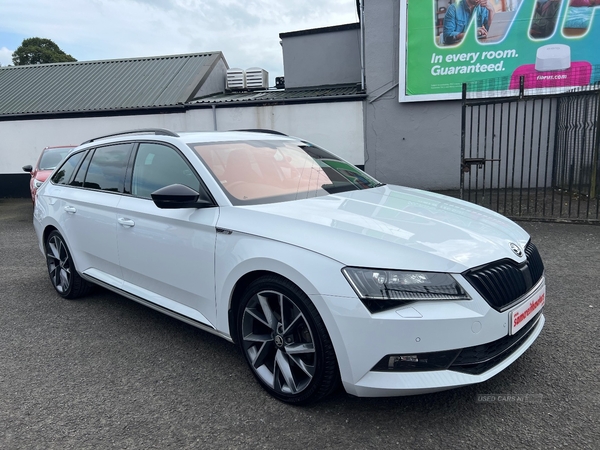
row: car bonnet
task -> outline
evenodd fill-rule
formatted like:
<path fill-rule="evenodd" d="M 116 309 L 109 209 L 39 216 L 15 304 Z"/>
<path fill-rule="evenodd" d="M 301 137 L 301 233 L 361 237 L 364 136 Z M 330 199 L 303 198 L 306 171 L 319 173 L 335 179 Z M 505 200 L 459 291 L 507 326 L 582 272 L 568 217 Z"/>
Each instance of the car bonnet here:
<path fill-rule="evenodd" d="M 319 253 L 350 266 L 452 272 L 456 273 L 496 260 L 507 258 L 522 262 L 525 256 L 518 257 L 511 249 L 511 242 L 523 249 L 529 238 L 528 234 L 514 222 L 487 209 L 449 197 L 409 188 L 389 185 L 372 189 L 349 192 L 302 200 L 251 206 L 222 208 L 218 226 L 224 228 L 286 243 Z"/>

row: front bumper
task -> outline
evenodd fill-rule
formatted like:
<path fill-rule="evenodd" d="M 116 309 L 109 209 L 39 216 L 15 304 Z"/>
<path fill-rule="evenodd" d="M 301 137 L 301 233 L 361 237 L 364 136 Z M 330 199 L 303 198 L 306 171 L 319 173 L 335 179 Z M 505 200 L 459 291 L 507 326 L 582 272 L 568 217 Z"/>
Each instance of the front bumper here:
<path fill-rule="evenodd" d="M 542 330 L 545 320 L 541 309 L 534 314 L 528 324 L 514 335 L 510 335 L 512 312 L 545 293 L 545 280 L 543 276 L 539 283 L 514 308 L 501 312 L 492 308 L 474 291 L 467 287 L 473 300 L 452 302 L 417 302 L 400 309 L 371 315 L 364 308 L 352 307 L 354 302 L 347 299 L 323 297 L 332 313 L 333 324 L 326 323 L 335 348 L 343 384 L 348 393 L 356 396 L 377 397 L 410 395 L 444 390 L 482 382 L 496 375 L 515 361 L 531 346 Z M 391 355 L 422 355 L 430 353 L 460 350 L 458 356 L 445 368 L 438 370 L 387 370 L 382 362 Z"/>
<path fill-rule="evenodd" d="M 351 385 L 344 382 L 344 386 L 348 393 L 361 397 L 375 397 L 402 396 L 435 392 L 483 382 L 494 376 L 509 366 L 523 354 L 533 343 L 539 335 L 545 323 L 545 317 L 541 314 L 527 335 L 516 347 L 510 355 L 480 374 L 476 375 L 450 370 L 419 372 L 407 373 L 370 371 L 356 383 Z"/>

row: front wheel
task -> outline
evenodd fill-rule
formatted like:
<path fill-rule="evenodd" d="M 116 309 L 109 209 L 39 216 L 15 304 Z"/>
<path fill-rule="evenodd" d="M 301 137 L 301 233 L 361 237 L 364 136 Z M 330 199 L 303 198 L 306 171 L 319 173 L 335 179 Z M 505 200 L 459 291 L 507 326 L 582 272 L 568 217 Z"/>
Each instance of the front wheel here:
<path fill-rule="evenodd" d="M 250 284 L 242 300 L 238 313 L 238 333 L 237 340 L 252 371 L 259 382 L 271 395 L 284 402 L 296 404 L 307 404 L 320 399 L 331 393 L 339 384 L 339 372 L 333 346 L 324 324 L 316 309 L 305 294 L 296 286 L 287 280 L 274 276 L 267 276 L 258 279 Z"/>
<path fill-rule="evenodd" d="M 74 299 L 83 295 L 88 292 L 90 286 L 77 272 L 70 253 L 64 239 L 58 231 L 54 230 L 48 236 L 45 242 L 45 249 L 48 272 L 53 286 L 58 294 L 64 298 L 70 299 Z"/>

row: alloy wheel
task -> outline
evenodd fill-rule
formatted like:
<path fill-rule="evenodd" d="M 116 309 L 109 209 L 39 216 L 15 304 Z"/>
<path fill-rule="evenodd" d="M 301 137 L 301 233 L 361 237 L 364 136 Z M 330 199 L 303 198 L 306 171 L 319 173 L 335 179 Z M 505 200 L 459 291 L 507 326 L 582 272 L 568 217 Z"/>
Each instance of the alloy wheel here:
<path fill-rule="evenodd" d="M 63 240 L 57 233 L 48 238 L 46 248 L 46 252 L 49 274 L 53 285 L 58 292 L 62 294 L 67 293 L 72 282 L 72 267 L 70 255 Z"/>
<path fill-rule="evenodd" d="M 277 291 L 261 291 L 252 296 L 244 308 L 242 320 L 242 346 L 251 367 L 259 379 L 277 394 L 290 395 L 299 394 L 309 386 L 315 375 L 317 356 L 312 331 L 309 322 L 298 306 L 292 299 Z"/>

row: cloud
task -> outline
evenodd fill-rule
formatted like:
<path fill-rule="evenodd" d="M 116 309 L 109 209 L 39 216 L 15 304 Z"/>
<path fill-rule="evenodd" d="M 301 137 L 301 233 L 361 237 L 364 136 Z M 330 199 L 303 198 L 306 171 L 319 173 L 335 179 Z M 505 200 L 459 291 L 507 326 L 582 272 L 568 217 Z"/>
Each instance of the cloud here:
<path fill-rule="evenodd" d="M 17 33 L 26 38 L 35 36 L 51 39 L 64 51 L 79 60 L 111 59 L 215 51 L 222 50 L 230 66 L 245 68 L 259 66 L 269 71 L 272 83 L 275 76 L 283 75 L 283 61 L 278 33 L 356 22 L 356 0 L 212 0 L 60 0 L 27 0 L 27 5 L 21 0 L 1 0 L 0 15 L 5 18 L 0 25 L 0 32 Z"/>
<path fill-rule="evenodd" d="M 5 47 L 1 47 L 0 50 L 0 65 L 4 67 L 5 66 L 12 65 L 12 56 L 13 50 L 10 50 Z"/>

